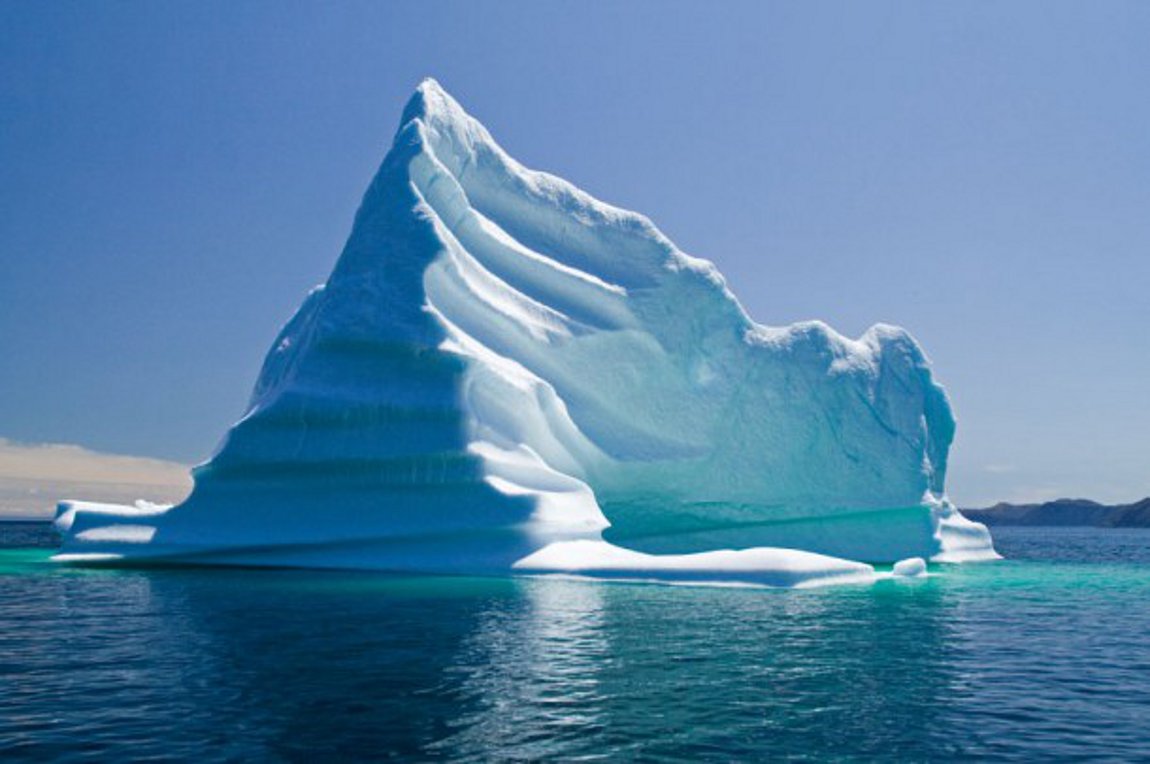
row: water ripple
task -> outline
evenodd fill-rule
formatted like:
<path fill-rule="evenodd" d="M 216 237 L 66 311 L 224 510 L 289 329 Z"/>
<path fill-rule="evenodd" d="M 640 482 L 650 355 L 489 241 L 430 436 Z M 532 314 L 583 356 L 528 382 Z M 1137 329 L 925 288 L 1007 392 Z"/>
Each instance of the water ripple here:
<path fill-rule="evenodd" d="M 21 536 L 19 549 L 0 549 L 0 758 L 8 760 L 302 760 L 352 758 L 477 761 L 499 760 L 931 760 L 965 758 L 1005 761 L 1063 758 L 1150 759 L 1150 534 L 1125 531 L 1028 531 L 997 535 L 1011 562 L 946 569 L 927 580 L 796 592 L 666 587 L 551 580 L 422 579 L 291 571 L 71 571 L 55 569 Z"/>

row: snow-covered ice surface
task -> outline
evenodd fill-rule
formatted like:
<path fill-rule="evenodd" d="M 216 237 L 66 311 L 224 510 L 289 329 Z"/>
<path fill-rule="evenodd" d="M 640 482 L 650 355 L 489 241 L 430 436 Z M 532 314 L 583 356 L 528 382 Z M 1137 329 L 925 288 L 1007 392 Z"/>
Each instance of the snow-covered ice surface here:
<path fill-rule="evenodd" d="M 879 324 L 854 341 L 815 321 L 775 329 L 752 322 L 711 263 L 682 253 L 643 216 L 602 203 L 561 179 L 520 166 L 435 81 L 427 80 L 410 100 L 391 150 L 364 197 L 347 245 L 327 283 L 312 292 L 272 345 L 246 412 L 208 462 L 194 469 L 195 490 L 180 506 L 112 509 L 73 502 L 62 504 L 63 560 L 160 560 L 210 564 L 299 565 L 461 573 L 532 572 L 793 585 L 875 577 L 871 565 L 916 557 L 952 562 L 996 557 L 985 527 L 965 520 L 944 497 L 946 458 L 955 429 L 950 405 L 916 342 L 902 329 Z"/>

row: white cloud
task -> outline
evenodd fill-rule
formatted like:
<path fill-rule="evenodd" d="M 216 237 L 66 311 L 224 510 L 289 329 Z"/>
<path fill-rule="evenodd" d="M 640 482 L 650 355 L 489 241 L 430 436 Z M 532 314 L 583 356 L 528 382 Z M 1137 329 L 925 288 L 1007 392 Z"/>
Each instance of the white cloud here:
<path fill-rule="evenodd" d="M 163 503 L 179 502 L 188 494 L 192 486 L 188 465 L 149 458 L 102 453 L 67 444 L 24 444 L 0 438 L 0 517 L 49 517 L 60 499 L 80 499 L 116 503 L 130 503 L 140 499 Z"/>

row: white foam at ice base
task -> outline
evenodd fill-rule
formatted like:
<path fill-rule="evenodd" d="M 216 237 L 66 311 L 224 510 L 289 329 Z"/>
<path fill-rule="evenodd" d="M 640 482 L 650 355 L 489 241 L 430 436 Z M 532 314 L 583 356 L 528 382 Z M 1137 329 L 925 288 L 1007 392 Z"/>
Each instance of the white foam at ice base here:
<path fill-rule="evenodd" d="M 878 324 L 853 341 L 814 320 L 778 329 L 750 320 L 712 263 L 680 252 L 646 217 L 600 202 L 559 178 L 522 167 L 435 82 L 428 80 L 412 96 L 391 149 L 365 196 L 346 247 L 326 284 L 313 290 L 271 346 L 246 412 L 209 461 L 194 470 L 195 490 L 175 508 L 111 508 L 67 502 L 60 510 L 64 560 L 90 555 L 222 564 L 352 567 L 454 573 L 564 572 L 598 576 L 701 577 L 788 585 L 874 577 L 869 565 L 916 557 L 944 561 L 995 558 L 987 529 L 962 517 L 945 498 L 946 459 L 955 428 L 949 403 L 918 344 L 902 329 Z"/>

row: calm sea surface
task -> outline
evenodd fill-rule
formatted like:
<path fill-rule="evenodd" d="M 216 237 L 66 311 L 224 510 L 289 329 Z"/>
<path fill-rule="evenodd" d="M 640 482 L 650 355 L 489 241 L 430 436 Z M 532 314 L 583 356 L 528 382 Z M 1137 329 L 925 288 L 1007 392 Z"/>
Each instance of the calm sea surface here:
<path fill-rule="evenodd" d="M 1082 529 L 998 529 L 994 538 L 1009 562 L 940 568 L 929 580 L 799 591 L 674 587 L 547 580 L 420 579 L 326 572 L 206 570 L 67 570 L 47 563 L 52 537 L 40 528 L 0 525 L 0 761 L 166 759 L 315 761 L 346 757 L 429 760 L 640 759 L 716 760 L 802 758 L 817 760 L 1047 760 L 1057 757 L 1150 761 L 1150 532 Z"/>

